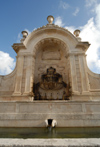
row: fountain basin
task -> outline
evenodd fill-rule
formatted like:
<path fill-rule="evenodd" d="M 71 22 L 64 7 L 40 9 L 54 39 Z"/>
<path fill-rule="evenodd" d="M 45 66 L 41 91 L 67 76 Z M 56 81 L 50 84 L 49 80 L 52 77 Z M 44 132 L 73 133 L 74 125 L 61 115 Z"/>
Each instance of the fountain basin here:
<path fill-rule="evenodd" d="M 76 128 L 52 128 L 51 131 L 47 128 L 0 128 L 0 138 L 21 138 L 25 139 L 30 138 L 47 138 L 45 139 L 50 138 L 100 138 L 100 127 L 80 127 L 78 128 L 74 127 Z"/>

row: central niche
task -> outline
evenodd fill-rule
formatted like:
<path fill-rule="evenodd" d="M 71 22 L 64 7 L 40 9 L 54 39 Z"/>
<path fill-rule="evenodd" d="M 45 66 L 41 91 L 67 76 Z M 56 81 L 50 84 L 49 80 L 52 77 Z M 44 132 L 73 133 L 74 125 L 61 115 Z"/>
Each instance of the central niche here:
<path fill-rule="evenodd" d="M 34 83 L 33 87 L 34 99 L 37 100 L 56 100 L 69 99 L 70 94 L 69 90 L 70 86 L 69 85 L 69 81 L 68 64 L 66 56 L 66 48 L 64 44 L 60 40 L 51 38 L 52 39 L 47 39 L 40 41 L 36 47 L 37 48 L 36 55 L 35 66 Z"/>

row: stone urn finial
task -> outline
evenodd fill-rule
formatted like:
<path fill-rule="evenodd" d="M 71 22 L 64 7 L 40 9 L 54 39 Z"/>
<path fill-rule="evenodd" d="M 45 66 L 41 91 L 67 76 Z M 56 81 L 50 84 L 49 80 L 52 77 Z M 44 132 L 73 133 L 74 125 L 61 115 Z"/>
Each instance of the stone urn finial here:
<path fill-rule="evenodd" d="M 80 32 L 81 31 L 77 29 L 77 30 L 74 31 L 74 35 L 77 37 L 79 37 Z"/>
<path fill-rule="evenodd" d="M 76 29 L 78 30 L 73 31 L 75 32 L 73 33 L 78 40 L 78 41 L 82 41 L 81 40 L 80 36 L 79 38 L 80 30 Z"/>
<path fill-rule="evenodd" d="M 20 32 L 22 33 L 24 39 L 25 38 L 26 38 L 28 34 L 28 33 L 29 32 L 25 31 Z"/>
<path fill-rule="evenodd" d="M 23 37 L 20 41 L 21 42 L 23 42 L 28 35 L 28 33 L 29 32 L 25 31 L 20 32 L 22 33 Z"/>
<path fill-rule="evenodd" d="M 52 24 L 54 20 L 54 17 L 51 15 L 50 14 L 47 18 L 47 21 L 50 23 L 48 24 Z"/>

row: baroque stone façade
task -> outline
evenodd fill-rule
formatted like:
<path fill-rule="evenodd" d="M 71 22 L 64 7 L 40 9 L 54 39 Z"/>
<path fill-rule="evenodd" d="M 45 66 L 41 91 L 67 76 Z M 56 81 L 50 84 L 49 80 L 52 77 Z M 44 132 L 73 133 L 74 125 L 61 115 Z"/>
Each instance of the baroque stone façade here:
<path fill-rule="evenodd" d="M 0 76 L 0 104 L 7 107 L 3 107 L 3 112 L 9 113 L 9 117 L 8 122 L 14 121 L 15 127 L 17 126 L 14 119 L 20 114 L 20 103 L 26 103 L 26 107 L 24 107 L 25 111 L 21 117 L 25 120 L 25 112 L 29 117 L 27 121 L 29 125 L 24 124 L 29 127 L 30 126 L 37 126 L 34 120 L 39 117 L 42 110 L 42 107 L 40 110 L 39 107 L 40 103 L 45 109 L 43 112 L 43 118 L 41 117 L 40 126 L 44 126 L 44 123 L 41 124 L 45 119 L 53 117 L 52 110 L 55 115 L 54 115 L 58 121 L 58 126 L 70 126 L 70 120 L 73 127 L 74 126 L 99 126 L 100 122 L 95 124 L 95 120 L 99 122 L 100 106 L 96 104 L 100 102 L 100 75 L 95 73 L 91 72 L 87 66 L 86 57 L 86 52 L 90 45 L 88 42 L 82 42 L 79 36 L 80 31 L 78 30 L 74 31 L 74 35 L 66 29 L 53 24 L 53 17 L 49 16 L 47 25 L 37 29 L 28 35 L 29 34 L 25 31 L 22 32 L 23 36 L 20 43 L 14 43 L 12 47 L 17 54 L 16 61 L 16 66 L 13 72 L 8 75 L 4 76 Z M 11 111 L 11 107 L 7 108 L 9 106 L 5 105 L 11 102 L 12 107 L 16 104 L 17 111 L 14 111 L 14 117 L 12 120 Z M 32 106 L 36 108 L 37 112 L 33 109 L 27 112 L 27 109 Z M 86 110 L 81 112 L 84 108 L 89 102 L 89 104 Z M 29 122 L 33 113 L 36 116 Z M 85 120 L 79 124 L 78 120 L 82 121 L 81 119 Z M 76 124 L 72 123 L 72 120 L 76 120 Z M 79 101 L 81 104 L 80 106 L 76 105 Z M 84 124 L 89 118 L 90 120 L 88 123 Z M 0 116 L 3 114 L 0 110 Z M 2 120 L 8 117 L 8 116 L 5 116 Z M 49 103 L 47 107 L 44 106 L 48 103 Z M 65 120 L 69 120 L 68 124 Z M 0 122 L 0 126 L 2 126 L 2 122 Z M 60 121 L 59 116 L 62 116 Z M 66 114 L 62 111 L 65 110 Z M 77 112 L 75 110 L 77 106 Z M 44 114 L 44 111 L 46 111 L 46 114 Z M 97 116 L 96 118 L 93 116 Z M 79 114 L 76 113 L 80 112 Z M 72 104 L 75 103 L 75 105 Z"/>

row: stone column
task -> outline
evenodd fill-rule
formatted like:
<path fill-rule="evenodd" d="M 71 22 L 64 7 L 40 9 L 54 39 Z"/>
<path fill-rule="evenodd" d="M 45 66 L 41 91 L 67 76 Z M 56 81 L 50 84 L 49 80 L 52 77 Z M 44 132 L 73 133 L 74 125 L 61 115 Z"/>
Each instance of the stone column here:
<path fill-rule="evenodd" d="M 79 94 L 77 80 L 76 75 L 76 71 L 75 58 L 74 54 L 70 54 L 69 56 L 70 62 L 70 69 L 71 77 L 70 75 L 72 85 L 71 83 L 72 90 L 72 93 L 75 94 Z"/>
<path fill-rule="evenodd" d="M 25 56 L 17 56 L 17 68 L 16 75 L 15 88 L 13 95 L 16 96 L 18 95 L 19 97 L 21 94 L 21 89 L 22 81 L 23 71 L 24 57 Z"/>
<path fill-rule="evenodd" d="M 82 92 L 84 94 L 89 92 L 89 86 L 87 74 L 86 70 L 85 59 L 85 55 L 79 55 L 79 63 L 81 76 Z"/>
<path fill-rule="evenodd" d="M 29 55 L 25 58 L 27 58 L 26 63 L 26 70 L 25 83 L 25 89 L 23 95 L 32 95 L 33 89 L 33 81 L 34 73 L 33 75 L 34 70 L 35 69 L 33 69 L 35 65 L 33 64 L 35 64 L 35 60 L 33 56 L 34 55 Z"/>

